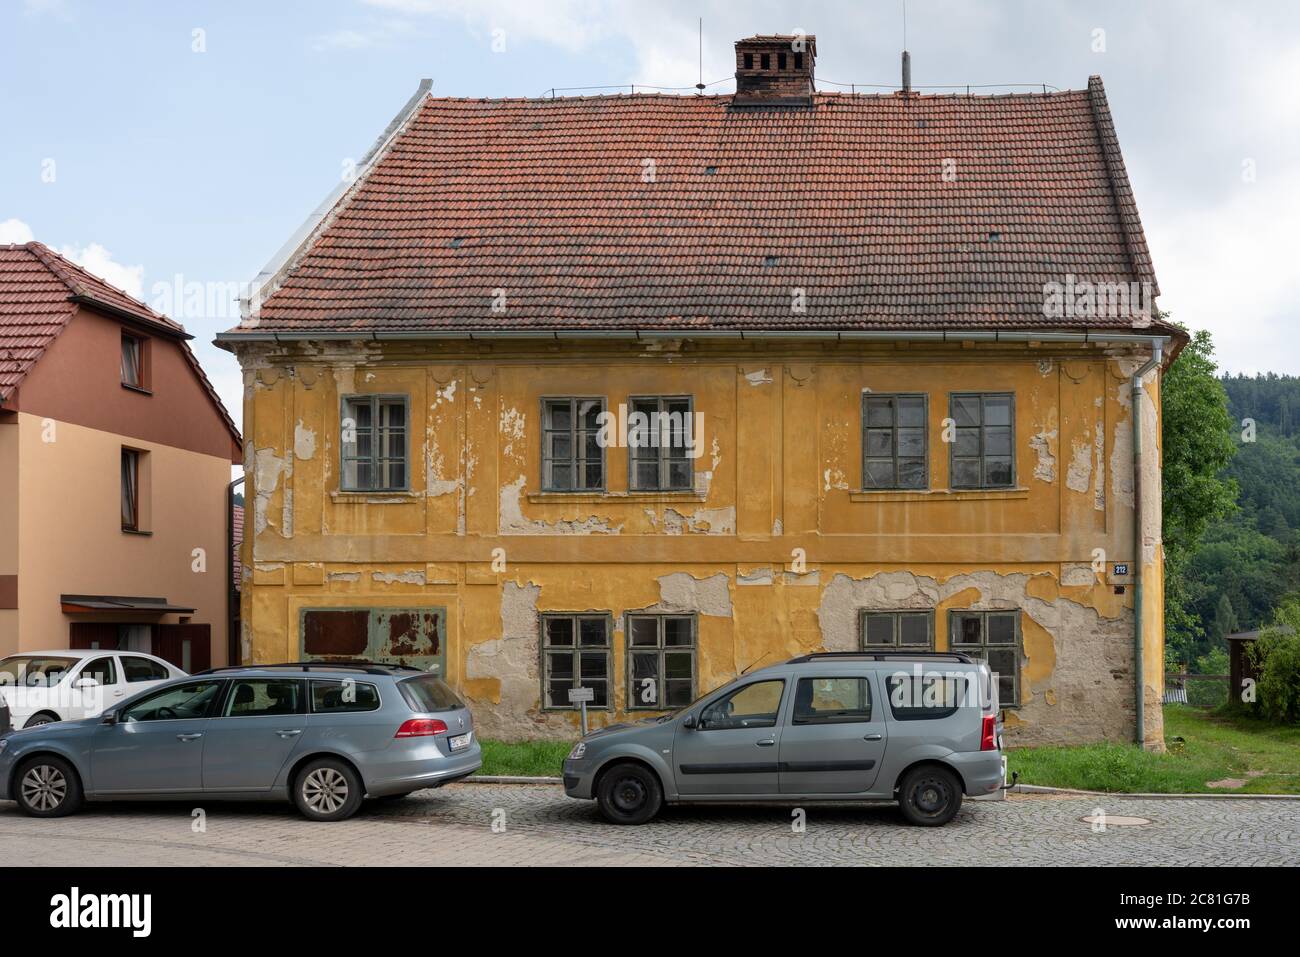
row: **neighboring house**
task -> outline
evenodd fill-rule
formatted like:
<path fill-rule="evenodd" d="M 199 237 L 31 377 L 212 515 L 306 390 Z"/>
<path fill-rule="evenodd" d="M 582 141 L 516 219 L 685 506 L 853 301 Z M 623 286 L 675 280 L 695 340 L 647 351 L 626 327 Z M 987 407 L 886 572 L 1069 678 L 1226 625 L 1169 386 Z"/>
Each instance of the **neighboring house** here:
<path fill-rule="evenodd" d="M 439 668 L 472 703 L 484 733 L 511 737 L 573 734 L 570 688 L 593 688 L 596 724 L 676 708 L 753 666 L 811 650 L 963 649 L 994 664 L 1012 741 L 1133 740 L 1140 700 L 1147 745 L 1162 747 L 1163 571 L 1160 541 L 1159 376 L 1186 336 L 1151 313 L 1155 279 L 1099 78 L 1080 91 L 1004 96 L 813 93 L 814 39 L 759 37 L 737 43 L 737 95 L 630 95 L 508 100 L 433 98 L 425 83 L 360 166 L 258 279 L 241 324 L 218 339 L 244 366 L 248 533 L 241 642 L 252 660 L 371 656 Z M 634 447 L 601 429 L 603 411 L 640 426 L 639 414 L 669 416 L 664 444 Z"/>
<path fill-rule="evenodd" d="M 227 573 L 226 492 L 232 464 L 241 462 L 241 437 L 185 341 L 191 337 L 177 324 L 36 242 L 0 246 L 0 654 L 51 648 L 113 648 L 152 652 L 188 670 L 225 661 Z"/>

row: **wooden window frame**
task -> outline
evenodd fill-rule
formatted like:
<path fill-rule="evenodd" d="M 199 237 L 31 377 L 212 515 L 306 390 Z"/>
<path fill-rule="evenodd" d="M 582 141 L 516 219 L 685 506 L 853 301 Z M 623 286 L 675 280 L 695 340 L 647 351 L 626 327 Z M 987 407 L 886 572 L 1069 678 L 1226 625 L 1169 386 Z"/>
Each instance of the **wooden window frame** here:
<path fill-rule="evenodd" d="M 930 486 L 929 437 L 929 416 L 928 393 L 877 393 L 863 392 L 861 405 L 861 437 L 862 449 L 861 472 L 862 490 L 867 491 L 893 490 L 924 491 Z M 920 399 L 922 409 L 922 422 L 921 426 L 923 451 L 920 457 L 922 465 L 922 483 L 917 486 L 899 484 L 899 410 L 898 403 L 899 399 Z M 868 461 L 884 461 L 886 457 L 869 455 L 868 432 L 874 430 L 884 430 L 884 426 L 868 426 L 868 405 L 882 399 L 891 401 L 891 448 L 889 458 L 892 462 L 893 482 L 887 485 L 876 485 L 869 482 Z M 904 459 L 911 460 L 917 456 L 900 456 Z"/>
<path fill-rule="evenodd" d="M 410 491 L 412 479 L 411 456 L 410 452 L 412 427 L 410 415 L 410 394 L 362 393 L 345 395 L 340 399 L 339 446 L 339 491 L 346 493 L 379 494 Z M 401 485 L 377 484 L 381 471 L 380 463 L 398 461 L 394 456 L 381 456 L 379 444 L 379 415 L 381 406 L 399 404 L 403 407 L 402 450 L 401 460 L 405 482 Z M 348 419 L 351 404 L 369 404 L 371 415 L 371 455 L 365 456 L 346 454 L 347 443 L 342 440 L 344 424 Z M 372 480 L 371 486 L 351 485 L 347 482 L 347 467 L 349 462 L 370 464 Z"/>
<path fill-rule="evenodd" d="M 1016 422 L 1015 392 L 958 391 L 949 393 L 949 414 L 955 430 L 977 430 L 979 438 L 979 448 L 977 456 L 958 456 L 956 434 L 949 446 L 949 488 L 954 489 L 1013 489 L 1017 487 Z M 986 430 L 1005 426 L 989 426 L 986 421 L 985 403 L 989 399 L 1004 399 L 1009 401 L 1009 436 L 1010 479 L 1006 484 L 992 484 L 986 481 L 986 459 L 990 457 L 985 450 Z M 955 404 L 958 398 L 979 398 L 980 420 L 976 426 L 956 426 Z M 955 462 L 957 458 L 979 458 L 979 481 L 975 484 L 958 484 L 955 479 Z"/>
<path fill-rule="evenodd" d="M 860 650 L 864 652 L 881 651 L 935 651 L 935 611 L 931 609 L 918 609 L 896 608 L 886 609 L 864 608 L 859 610 L 858 629 Z M 902 621 L 903 616 L 924 616 L 926 620 L 928 641 L 925 646 L 906 644 L 901 643 Z M 873 616 L 888 616 L 892 618 L 893 643 L 888 645 L 867 643 L 867 621 Z"/>
<path fill-rule="evenodd" d="M 651 447 L 657 462 L 657 484 L 653 487 L 645 487 L 637 485 L 636 468 L 638 460 L 637 449 L 632 447 L 629 428 L 627 455 L 628 479 L 628 490 L 632 492 L 673 493 L 694 491 L 694 459 L 684 455 L 688 480 L 685 485 L 675 486 L 669 484 L 667 478 L 670 474 L 669 463 L 678 457 L 665 454 L 671 446 Z M 666 406 L 671 403 L 685 402 L 686 406 L 686 435 L 693 440 L 699 440 L 694 434 L 694 403 L 692 395 L 637 395 L 628 397 L 629 417 L 634 410 L 637 403 L 656 403 L 656 412 L 661 415 L 667 414 Z M 646 455 L 641 460 L 648 461 L 650 456 Z"/>
<path fill-rule="evenodd" d="M 151 388 L 149 362 L 149 338 L 124 329 L 120 330 L 123 346 L 128 341 L 134 344 L 136 352 L 137 382 L 129 382 L 121 376 L 121 368 L 119 368 L 120 385 L 124 388 L 146 394 L 151 394 Z"/>
<path fill-rule="evenodd" d="M 593 461 L 583 456 L 585 434 L 594 430 L 579 428 L 579 411 L 581 403 L 597 401 L 601 413 L 606 412 L 606 400 L 604 396 L 544 396 L 541 401 L 541 420 L 542 424 L 539 485 L 543 492 L 561 494 L 581 494 L 604 493 L 607 489 L 607 472 L 606 448 L 600 445 L 600 483 L 593 486 L 579 485 L 576 478 Z M 569 403 L 570 426 L 568 430 L 570 442 L 571 454 L 566 460 L 555 459 L 548 454 L 550 434 L 564 432 L 550 426 L 551 407 L 565 402 Z M 569 465 L 575 480 L 571 488 L 553 486 L 547 482 L 547 464 L 558 462 Z"/>
<path fill-rule="evenodd" d="M 1003 700 L 999 686 L 999 708 L 1015 709 L 1020 707 L 1022 691 L 1020 674 L 1024 661 L 1022 623 L 1023 609 L 953 609 L 948 612 L 949 651 L 968 654 L 987 663 L 989 649 L 1000 651 L 1013 650 L 1015 670 L 1011 673 L 1013 701 Z M 989 616 L 1011 617 L 1013 621 L 1013 639 L 1011 643 L 990 644 L 988 640 L 988 620 Z M 965 618 L 978 618 L 981 622 L 981 640 L 979 644 L 959 643 L 957 639 L 958 622 Z M 994 672 L 994 681 L 1007 676 L 1000 672 Z"/>
<path fill-rule="evenodd" d="M 606 612 L 587 613 L 549 612 L 539 616 L 539 639 L 541 690 L 541 705 L 543 711 L 556 712 L 566 712 L 574 710 L 574 705 L 567 702 L 548 704 L 548 689 L 551 679 L 549 661 L 552 654 L 571 653 L 573 660 L 573 688 L 582 687 L 581 654 L 604 654 L 605 662 L 606 703 L 602 705 L 588 704 L 588 711 L 613 711 L 615 698 L 615 676 L 613 670 L 613 616 Z M 553 620 L 568 620 L 572 622 L 574 642 L 572 646 L 555 646 L 548 644 L 547 622 Z M 580 624 L 581 620 L 601 620 L 605 629 L 605 642 L 603 646 L 583 646 L 580 642 Z"/>
<path fill-rule="evenodd" d="M 679 707 L 664 704 L 666 684 L 665 653 L 689 652 L 691 660 L 690 692 L 688 704 L 698 698 L 699 630 L 698 632 L 698 614 L 652 613 L 626 613 L 624 623 L 624 647 L 627 706 L 627 711 L 643 711 L 664 712 Z M 639 655 L 647 655 L 657 652 L 656 692 L 657 700 L 652 706 L 641 702 L 633 671 L 633 659 Z M 689 645 L 665 646 L 665 622 L 670 619 L 690 621 L 691 641 Z M 654 646 L 632 644 L 632 622 L 636 619 L 656 619 L 657 640 Z"/>
<path fill-rule="evenodd" d="M 127 465 L 130 461 L 131 489 L 130 499 L 131 511 L 131 520 L 128 524 L 125 516 L 122 516 L 121 528 L 123 532 L 136 533 L 142 532 L 140 506 L 141 459 L 143 454 L 140 450 L 124 446 L 120 448 L 119 481 L 124 482 L 128 475 Z M 119 496 L 120 505 L 126 501 L 126 489 L 121 486 Z"/>

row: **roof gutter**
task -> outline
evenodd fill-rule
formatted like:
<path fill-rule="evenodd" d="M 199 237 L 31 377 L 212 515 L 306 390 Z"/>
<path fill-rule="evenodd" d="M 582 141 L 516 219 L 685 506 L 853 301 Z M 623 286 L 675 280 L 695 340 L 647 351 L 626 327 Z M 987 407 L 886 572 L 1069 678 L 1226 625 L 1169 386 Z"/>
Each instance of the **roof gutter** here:
<path fill-rule="evenodd" d="M 583 329 L 484 331 L 379 330 L 361 331 L 260 331 L 249 329 L 219 333 L 213 341 L 223 348 L 246 342 L 345 341 L 393 341 L 626 340 L 655 341 L 689 339 L 694 340 L 783 340 L 925 342 L 992 342 L 1131 343 L 1162 349 L 1175 337 L 1166 333 L 1148 334 L 1099 330 L 1084 330 L 1080 332 L 999 330 L 868 331 L 800 330 L 597 330 Z"/>

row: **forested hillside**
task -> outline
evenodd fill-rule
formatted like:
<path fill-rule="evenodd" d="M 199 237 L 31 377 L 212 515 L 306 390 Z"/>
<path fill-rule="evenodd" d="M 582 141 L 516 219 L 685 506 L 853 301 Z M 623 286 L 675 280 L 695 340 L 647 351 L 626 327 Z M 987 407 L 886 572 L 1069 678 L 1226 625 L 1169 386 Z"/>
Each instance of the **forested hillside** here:
<path fill-rule="evenodd" d="M 1186 616 L 1172 615 L 1167 643 L 1171 663 L 1187 663 L 1194 670 L 1218 670 L 1225 660 L 1213 651 L 1226 648 L 1222 635 L 1267 624 L 1285 594 L 1300 592 L 1300 377 L 1269 373 L 1255 376 L 1225 375 L 1219 379 L 1226 392 L 1236 452 L 1223 474 L 1238 484 L 1237 510 L 1211 523 L 1169 583 Z M 1198 659 L 1211 654 L 1211 659 L 1198 668 Z"/>

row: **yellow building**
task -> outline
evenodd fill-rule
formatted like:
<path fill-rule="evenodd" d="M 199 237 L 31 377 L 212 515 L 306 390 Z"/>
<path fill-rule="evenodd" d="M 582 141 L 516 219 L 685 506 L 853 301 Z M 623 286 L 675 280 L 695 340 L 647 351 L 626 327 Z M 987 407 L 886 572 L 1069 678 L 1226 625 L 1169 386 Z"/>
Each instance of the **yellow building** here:
<path fill-rule="evenodd" d="M 811 650 L 958 650 L 987 658 L 998 673 L 1008 732 L 1023 743 L 1134 739 L 1141 707 L 1146 745 L 1160 748 L 1163 642 L 1158 377 L 1185 337 L 1153 315 L 1154 278 L 1099 79 L 1084 91 L 1004 97 L 815 94 L 815 39 L 799 36 L 738 42 L 736 96 L 624 96 L 529 100 L 439 100 L 423 85 L 346 183 L 260 276 L 240 326 L 218 338 L 244 366 L 247 498 L 241 643 L 245 661 L 364 656 L 437 667 L 469 701 L 485 734 L 503 737 L 570 736 L 577 721 L 566 692 L 593 688 L 595 724 L 673 709 L 752 667 Z"/>

